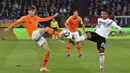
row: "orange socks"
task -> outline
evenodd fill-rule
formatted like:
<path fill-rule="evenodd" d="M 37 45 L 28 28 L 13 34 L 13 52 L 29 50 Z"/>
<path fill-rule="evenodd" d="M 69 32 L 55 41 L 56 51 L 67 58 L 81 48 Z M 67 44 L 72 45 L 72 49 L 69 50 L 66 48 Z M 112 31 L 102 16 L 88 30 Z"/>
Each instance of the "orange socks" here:
<path fill-rule="evenodd" d="M 42 61 L 42 67 L 46 67 L 46 64 L 49 58 L 49 55 L 47 54 L 45 54 Z"/>
<path fill-rule="evenodd" d="M 67 48 L 67 54 L 70 55 L 70 46 L 71 46 L 69 42 L 68 41 Z"/>
<path fill-rule="evenodd" d="M 78 54 L 81 55 L 82 53 L 82 51 L 80 43 L 77 43 Z"/>
<path fill-rule="evenodd" d="M 58 35 L 59 35 L 59 32 L 56 31 L 51 28 L 48 28 L 47 31 L 49 34 Z"/>

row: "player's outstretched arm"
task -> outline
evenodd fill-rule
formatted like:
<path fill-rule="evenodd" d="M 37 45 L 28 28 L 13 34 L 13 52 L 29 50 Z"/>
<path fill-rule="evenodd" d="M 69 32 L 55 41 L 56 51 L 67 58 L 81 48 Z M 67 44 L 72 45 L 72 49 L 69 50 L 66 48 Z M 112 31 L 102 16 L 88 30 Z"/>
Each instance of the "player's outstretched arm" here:
<path fill-rule="evenodd" d="M 80 23 L 85 34 L 86 30 L 85 26 L 82 20 L 82 18 L 80 18 L 81 22 Z"/>
<path fill-rule="evenodd" d="M 11 29 L 20 23 L 24 21 L 24 17 L 22 17 L 16 21 L 9 26 L 9 27 L 4 29 L 5 32 L 9 31 Z"/>
<path fill-rule="evenodd" d="M 112 23 L 112 27 L 113 27 L 119 30 L 120 34 L 120 35 L 124 35 L 123 34 L 122 28 L 113 21 Z"/>
<path fill-rule="evenodd" d="M 39 22 L 44 22 L 49 21 L 53 19 L 59 15 L 59 13 L 56 13 L 54 16 L 50 16 L 45 18 L 41 18 L 39 17 L 38 16 Z"/>
<path fill-rule="evenodd" d="M 86 30 L 85 25 L 83 24 L 81 25 L 84 32 L 85 34 Z"/>

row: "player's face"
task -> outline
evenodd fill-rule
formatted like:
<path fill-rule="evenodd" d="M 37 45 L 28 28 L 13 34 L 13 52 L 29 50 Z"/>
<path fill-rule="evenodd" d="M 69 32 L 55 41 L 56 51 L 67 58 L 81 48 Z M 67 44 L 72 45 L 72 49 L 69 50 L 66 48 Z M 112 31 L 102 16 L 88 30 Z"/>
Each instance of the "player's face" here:
<path fill-rule="evenodd" d="M 108 13 L 103 11 L 101 13 L 101 17 L 105 19 L 109 17 Z"/>
<path fill-rule="evenodd" d="M 73 15 L 75 19 L 78 15 L 78 12 L 74 12 Z"/>
<path fill-rule="evenodd" d="M 30 10 L 28 11 L 29 15 L 34 16 L 36 12 L 36 10 Z"/>
<path fill-rule="evenodd" d="M 52 20 L 55 21 L 55 19 Z"/>

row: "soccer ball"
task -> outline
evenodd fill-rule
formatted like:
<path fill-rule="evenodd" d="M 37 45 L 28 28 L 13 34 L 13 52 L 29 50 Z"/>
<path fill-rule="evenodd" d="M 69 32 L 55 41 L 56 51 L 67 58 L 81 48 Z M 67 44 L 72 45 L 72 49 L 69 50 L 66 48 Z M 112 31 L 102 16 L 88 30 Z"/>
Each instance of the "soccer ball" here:
<path fill-rule="evenodd" d="M 62 33 L 64 37 L 68 37 L 70 34 L 69 30 L 68 29 L 64 29 L 63 28 Z"/>

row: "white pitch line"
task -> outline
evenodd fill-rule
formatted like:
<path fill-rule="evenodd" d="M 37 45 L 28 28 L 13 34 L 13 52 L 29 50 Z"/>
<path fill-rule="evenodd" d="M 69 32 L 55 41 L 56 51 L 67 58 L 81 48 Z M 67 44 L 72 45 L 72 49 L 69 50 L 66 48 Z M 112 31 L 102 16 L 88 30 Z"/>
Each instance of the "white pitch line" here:
<path fill-rule="evenodd" d="M 61 40 L 60 41 L 60 42 L 65 43 L 67 43 L 65 41 Z"/>

